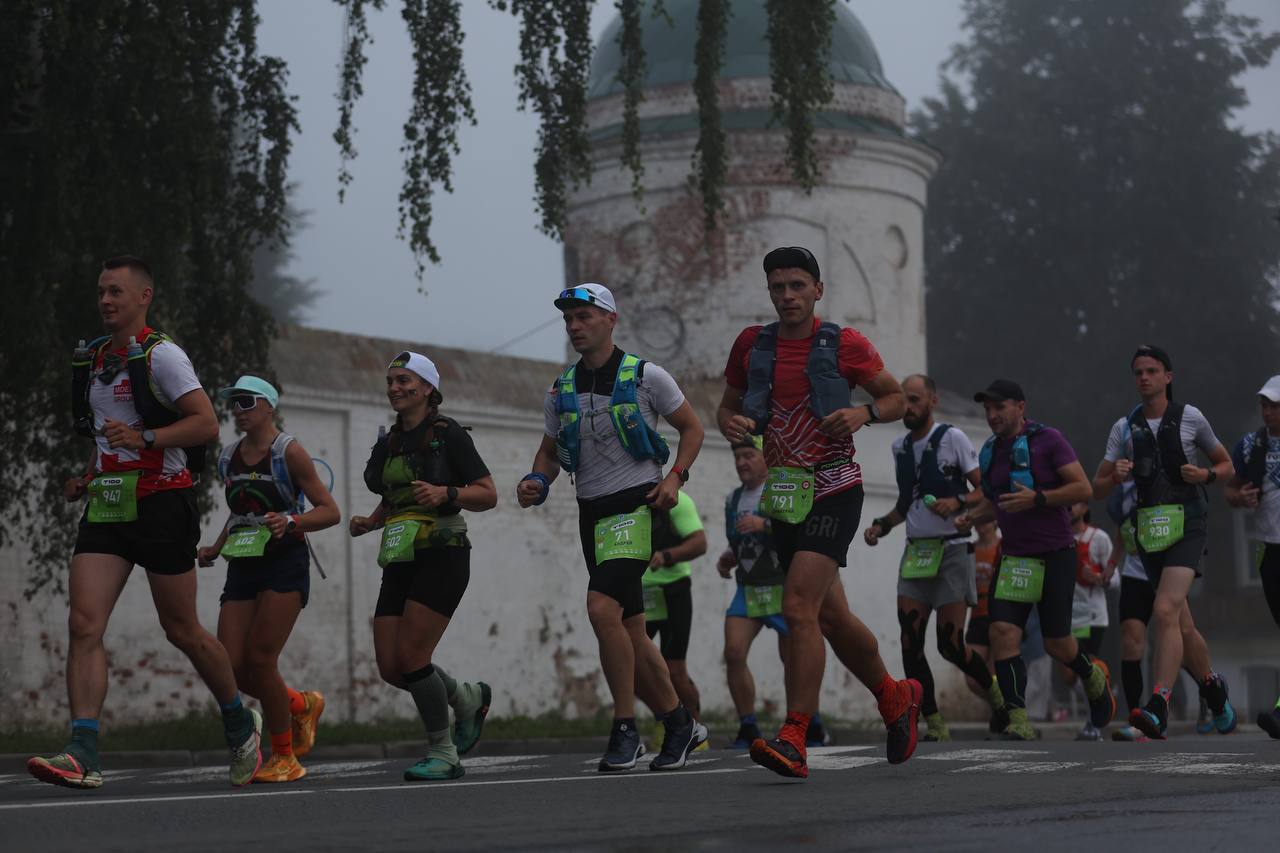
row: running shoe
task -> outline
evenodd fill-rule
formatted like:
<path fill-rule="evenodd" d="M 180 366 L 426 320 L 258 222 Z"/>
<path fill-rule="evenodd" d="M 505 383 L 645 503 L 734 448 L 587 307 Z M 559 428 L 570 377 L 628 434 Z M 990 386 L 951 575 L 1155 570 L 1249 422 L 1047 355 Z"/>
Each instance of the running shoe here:
<path fill-rule="evenodd" d="M 926 715 L 927 733 L 920 739 L 926 742 L 947 742 L 951 741 L 950 733 L 945 721 L 940 713 L 936 713 L 931 715 Z"/>
<path fill-rule="evenodd" d="M 1131 711 L 1129 721 L 1131 726 L 1139 730 L 1149 738 L 1153 740 L 1166 740 L 1167 721 L 1163 720 L 1154 712 L 1146 708 L 1139 708 Z"/>
<path fill-rule="evenodd" d="M 1212 732 L 1214 727 L 1206 700 L 1202 696 L 1199 701 L 1199 711 L 1195 728 L 1196 733 L 1206 735 Z"/>
<path fill-rule="evenodd" d="M 607 749 L 598 766 L 598 772 L 611 772 L 629 770 L 635 767 L 638 760 L 645 752 L 645 748 L 634 725 L 615 721 L 611 730 Z"/>
<path fill-rule="evenodd" d="M 468 700 L 459 700 L 454 709 L 455 721 L 452 739 L 459 755 L 465 755 L 473 749 L 480 738 L 485 720 L 489 711 L 492 695 L 491 687 L 483 682 L 477 682 L 471 689 L 467 689 Z"/>
<path fill-rule="evenodd" d="M 831 736 L 821 720 L 811 720 L 806 735 L 806 748 L 818 747 L 828 745 L 831 741 Z M 755 737 L 759 737 L 758 731 Z"/>
<path fill-rule="evenodd" d="M 306 770 L 298 761 L 295 754 L 284 755 L 273 754 L 254 775 L 252 781 L 256 783 L 281 783 L 294 781 L 306 775 Z"/>
<path fill-rule="evenodd" d="M 63 752 L 47 758 L 39 756 L 30 758 L 27 763 L 27 770 L 33 777 L 41 781 L 65 787 L 84 789 L 100 788 L 104 782 L 100 770 L 86 770 L 77 759 L 69 753 Z"/>
<path fill-rule="evenodd" d="M 695 747 L 690 752 L 702 752 L 709 751 L 710 749 L 709 737 Z"/>
<path fill-rule="evenodd" d="M 252 708 L 247 710 L 252 717 L 252 728 L 244 740 L 238 745 L 230 748 L 230 783 L 236 787 L 242 787 L 251 783 L 255 775 L 262 765 L 261 742 L 261 734 L 263 723 L 261 715 L 257 710 Z"/>
<path fill-rule="evenodd" d="M 989 733 L 998 735 L 1004 732 L 1010 722 L 1009 712 L 1007 706 L 1003 706 L 998 709 L 994 710 L 990 718 L 988 727 Z"/>
<path fill-rule="evenodd" d="M 1222 710 L 1214 713 L 1210 705 L 1213 727 L 1220 734 L 1226 735 L 1234 731 L 1238 725 L 1237 715 L 1230 701 L 1228 687 L 1225 677 L 1214 672 L 1210 677 L 1213 682 L 1212 691 L 1215 693 L 1220 690 L 1222 699 Z"/>
<path fill-rule="evenodd" d="M 456 748 L 450 743 L 447 749 L 433 746 L 429 749 L 429 755 L 405 770 L 403 775 L 404 781 L 446 781 L 462 777 L 465 772 L 463 767 L 457 760 Z"/>
<path fill-rule="evenodd" d="M 1140 730 L 1132 726 L 1125 726 L 1118 729 L 1112 733 L 1112 740 L 1123 742 L 1148 742 L 1149 738 Z"/>
<path fill-rule="evenodd" d="M 1018 741 L 1034 741 L 1039 738 L 1039 734 L 1031 724 L 1025 708 L 1008 708 L 1009 723 L 1001 734 L 1001 740 Z"/>
<path fill-rule="evenodd" d="M 1092 669 L 1088 678 L 1085 682 L 1085 691 L 1090 707 L 1090 722 L 1098 729 L 1105 728 L 1115 716 L 1117 709 L 1116 699 L 1111 687 L 1109 667 L 1102 661 L 1094 659 L 1092 663 Z"/>
<path fill-rule="evenodd" d="M 649 763 L 650 770 L 657 771 L 674 770 L 684 767 L 689 755 L 708 739 L 708 732 L 706 727 L 689 715 L 685 724 L 677 727 L 664 720 L 665 735 L 660 753 Z"/>
<path fill-rule="evenodd" d="M 1257 717 L 1256 722 L 1259 728 L 1266 732 L 1271 739 L 1280 739 L 1280 706 L 1268 712 L 1260 713 Z"/>
<path fill-rule="evenodd" d="M 1103 740 L 1101 731 L 1090 722 L 1086 722 L 1083 728 L 1075 737 L 1075 741 L 1099 741 Z"/>
<path fill-rule="evenodd" d="M 917 745 L 919 715 L 923 692 L 921 683 L 914 679 L 905 679 L 897 682 L 894 699 L 879 704 L 879 710 L 886 723 L 887 736 L 886 743 L 887 758 L 890 764 L 899 764 L 909 760 Z"/>
<path fill-rule="evenodd" d="M 728 744 L 727 749 L 736 750 L 746 750 L 750 749 L 752 743 L 762 735 L 757 726 L 745 725 L 741 725 L 734 739 Z"/>
<path fill-rule="evenodd" d="M 796 746 L 793 742 L 780 736 L 768 741 L 758 737 L 750 746 L 750 755 L 753 762 L 783 776 L 795 778 L 806 778 L 808 774 L 806 755 L 804 749 Z"/>
<path fill-rule="evenodd" d="M 319 691 L 303 691 L 301 694 L 304 700 L 304 710 L 298 714 L 291 715 L 291 732 L 294 755 L 299 758 L 307 755 L 313 748 L 316 738 L 318 721 L 325 708 L 325 699 Z"/>

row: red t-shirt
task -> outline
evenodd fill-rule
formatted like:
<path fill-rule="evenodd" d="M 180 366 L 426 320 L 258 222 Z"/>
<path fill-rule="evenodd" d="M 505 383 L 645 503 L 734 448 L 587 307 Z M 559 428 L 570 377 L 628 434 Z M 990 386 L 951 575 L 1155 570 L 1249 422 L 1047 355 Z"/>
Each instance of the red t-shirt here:
<path fill-rule="evenodd" d="M 818 431 L 819 421 L 810 408 L 810 387 L 806 372 L 809 354 L 820 323 L 815 316 L 812 335 L 806 339 L 778 339 L 769 420 L 765 434 L 765 457 L 769 466 L 824 467 L 815 472 L 815 499 L 840 492 L 862 483 L 860 467 L 853 459 L 855 449 L 852 437 L 842 440 L 833 439 Z M 883 360 L 869 340 L 852 328 L 842 328 L 840 338 L 838 363 L 840 372 L 851 388 L 868 383 L 884 369 Z M 739 391 L 746 391 L 750 354 L 762 326 L 744 328 L 734 343 L 725 370 L 727 384 Z M 830 465 L 844 459 L 844 464 Z"/>

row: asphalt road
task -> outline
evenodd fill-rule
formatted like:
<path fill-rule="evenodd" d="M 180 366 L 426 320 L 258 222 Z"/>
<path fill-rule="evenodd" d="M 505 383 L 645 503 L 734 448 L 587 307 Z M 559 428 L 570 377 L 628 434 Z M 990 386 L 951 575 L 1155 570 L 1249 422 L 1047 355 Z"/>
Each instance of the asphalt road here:
<path fill-rule="evenodd" d="M 313 762 L 305 779 L 286 785 L 230 789 L 224 767 L 107 771 L 104 788 L 88 793 L 38 783 L 23 774 L 0 775 L 0 849 L 7 851 L 268 851 L 522 849 L 661 851 L 670 850 L 806 849 L 1072 851 L 1276 850 L 1275 818 L 1280 812 L 1280 745 L 1257 733 L 1183 737 L 1159 744 L 1065 742 L 922 744 L 908 764 L 889 767 L 879 746 L 834 746 L 810 751 L 811 776 L 805 781 L 785 780 L 753 765 L 741 752 L 698 752 L 688 768 L 670 773 L 597 774 L 595 755 L 482 755 L 465 760 L 466 777 L 449 783 L 411 784 L 400 781 L 407 760 Z"/>

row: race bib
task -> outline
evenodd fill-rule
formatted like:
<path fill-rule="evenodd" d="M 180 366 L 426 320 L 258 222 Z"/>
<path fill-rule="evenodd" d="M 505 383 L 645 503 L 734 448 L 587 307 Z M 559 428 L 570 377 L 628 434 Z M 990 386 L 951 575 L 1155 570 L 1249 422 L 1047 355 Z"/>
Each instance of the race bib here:
<path fill-rule="evenodd" d="M 136 494 L 137 482 L 140 472 L 136 471 L 98 474 L 88 486 L 89 503 L 87 517 L 90 523 L 108 523 L 131 522 L 137 519 L 137 498 Z"/>
<path fill-rule="evenodd" d="M 782 613 L 783 584 L 768 586 L 757 586 L 745 585 L 743 589 L 748 618 L 762 618 Z"/>
<path fill-rule="evenodd" d="M 1072 636 L 1078 640 L 1087 640 L 1091 634 L 1091 627 L 1086 626 L 1084 627 L 1072 629 Z"/>
<path fill-rule="evenodd" d="M 1136 529 L 1138 542 L 1146 553 L 1162 552 L 1182 540 L 1184 534 L 1185 512 L 1183 505 L 1176 504 L 1142 508 L 1138 510 L 1137 525 Z"/>
<path fill-rule="evenodd" d="M 1043 590 L 1045 567 L 1044 560 L 1027 557 L 1004 556 L 1001 562 L 996 584 L 995 598 L 1012 602 L 1034 604 L 1041 600 Z"/>
<path fill-rule="evenodd" d="M 1120 532 L 1123 545 L 1127 554 L 1133 555 L 1137 555 L 1137 546 L 1136 535 L 1134 525 L 1132 519 L 1126 519 L 1120 527 Z"/>
<path fill-rule="evenodd" d="M 810 513 L 814 497 L 814 473 L 811 469 L 792 467 L 770 467 L 762 493 L 758 511 L 763 515 L 789 524 L 800 524 Z"/>
<path fill-rule="evenodd" d="M 644 614 L 646 622 L 654 622 L 665 621 L 668 617 L 668 612 L 665 594 L 665 590 L 660 586 L 645 586 L 643 590 L 643 598 L 645 610 Z"/>
<path fill-rule="evenodd" d="M 239 528 L 230 531 L 220 553 L 223 557 L 230 558 L 262 557 L 272 535 L 268 527 L 259 526 Z"/>
<path fill-rule="evenodd" d="M 594 552 L 597 566 L 609 560 L 625 559 L 649 561 L 652 556 L 651 537 L 651 513 L 646 505 L 632 512 L 612 516 L 599 520 L 594 527 Z"/>
<path fill-rule="evenodd" d="M 393 563 L 408 562 L 414 560 L 414 542 L 424 522 L 417 520 L 402 520 L 386 524 L 383 530 L 378 560 L 378 564 L 384 568 Z"/>
<path fill-rule="evenodd" d="M 902 579 L 926 579 L 936 577 L 942 561 L 944 549 L 944 542 L 940 537 L 931 539 L 919 539 L 909 542 L 903 556 L 900 569 Z"/>

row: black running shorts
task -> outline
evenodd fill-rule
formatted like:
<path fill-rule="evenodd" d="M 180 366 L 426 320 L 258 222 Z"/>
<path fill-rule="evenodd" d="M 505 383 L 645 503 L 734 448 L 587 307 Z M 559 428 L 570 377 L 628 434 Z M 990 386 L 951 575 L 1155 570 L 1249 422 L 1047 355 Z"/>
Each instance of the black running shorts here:
<path fill-rule="evenodd" d="M 693 611 L 691 589 L 691 578 L 685 577 L 662 586 L 667 612 L 667 619 L 656 621 L 646 621 L 646 630 L 650 639 L 661 633 L 660 646 L 662 657 L 667 660 L 682 661 L 686 659 L 690 637 Z"/>
<path fill-rule="evenodd" d="M 579 501 L 579 523 L 581 547 L 590 578 L 587 589 L 612 597 L 622 606 L 622 618 L 627 619 L 644 613 L 642 577 L 648 568 L 648 559 L 613 559 L 597 566 L 595 558 L 595 523 L 610 516 L 633 512 L 647 503 L 646 496 L 656 485 L 651 483 L 626 489 L 611 495 Z"/>
<path fill-rule="evenodd" d="M 1196 578 L 1203 576 L 1200 567 L 1207 541 L 1207 516 L 1202 514 L 1197 518 L 1189 518 L 1185 521 L 1183 538 L 1166 550 L 1154 553 L 1146 553 L 1139 544 L 1139 555 L 1153 588 L 1158 589 L 1161 572 L 1165 566 L 1186 567 L 1194 570 Z"/>
<path fill-rule="evenodd" d="M 309 600 L 310 556 L 305 541 L 295 540 L 264 556 L 232 559 L 228 561 L 226 579 L 220 601 L 224 604 L 229 601 L 255 600 L 260 592 L 269 591 L 280 593 L 298 592 L 301 596 L 301 603 L 304 608 Z"/>
<path fill-rule="evenodd" d="M 1041 554 L 1023 555 L 1037 558 L 1045 561 L 1045 572 L 1041 599 L 1037 605 L 1043 638 L 1053 639 L 1071 636 L 1071 627 L 1077 563 L 1077 551 L 1075 546 Z M 989 613 L 992 622 L 1005 622 L 1024 628 L 1033 604 L 1008 601 L 995 596 L 1000 572 L 1004 570 L 1003 563 L 993 578 L 991 587 Z"/>
<path fill-rule="evenodd" d="M 797 525 L 773 520 L 772 531 L 776 550 L 783 572 L 787 571 L 795 554 L 804 551 L 818 553 L 835 560 L 840 567 L 845 567 L 848 550 L 859 527 L 864 497 L 863 486 L 859 484 L 836 494 L 829 495 L 815 501 L 808 516 Z"/>
<path fill-rule="evenodd" d="M 1154 587 L 1149 581 L 1137 578 L 1122 576 L 1121 581 L 1121 590 L 1119 606 L 1119 616 L 1121 621 L 1138 620 L 1144 625 L 1148 625 L 1153 612 L 1155 593 Z"/>
<path fill-rule="evenodd" d="M 383 571 L 382 582 L 374 613 L 375 617 L 403 615 L 405 601 L 412 600 L 447 618 L 452 617 L 469 583 L 470 544 L 416 549 L 413 562 L 390 563 Z"/>
<path fill-rule="evenodd" d="M 200 535 L 200 520 L 193 488 L 184 488 L 157 492 L 137 500 L 138 518 L 132 522 L 89 523 L 86 510 L 80 521 L 73 554 L 107 554 L 121 557 L 155 574 L 168 575 L 182 574 L 194 568 Z"/>

